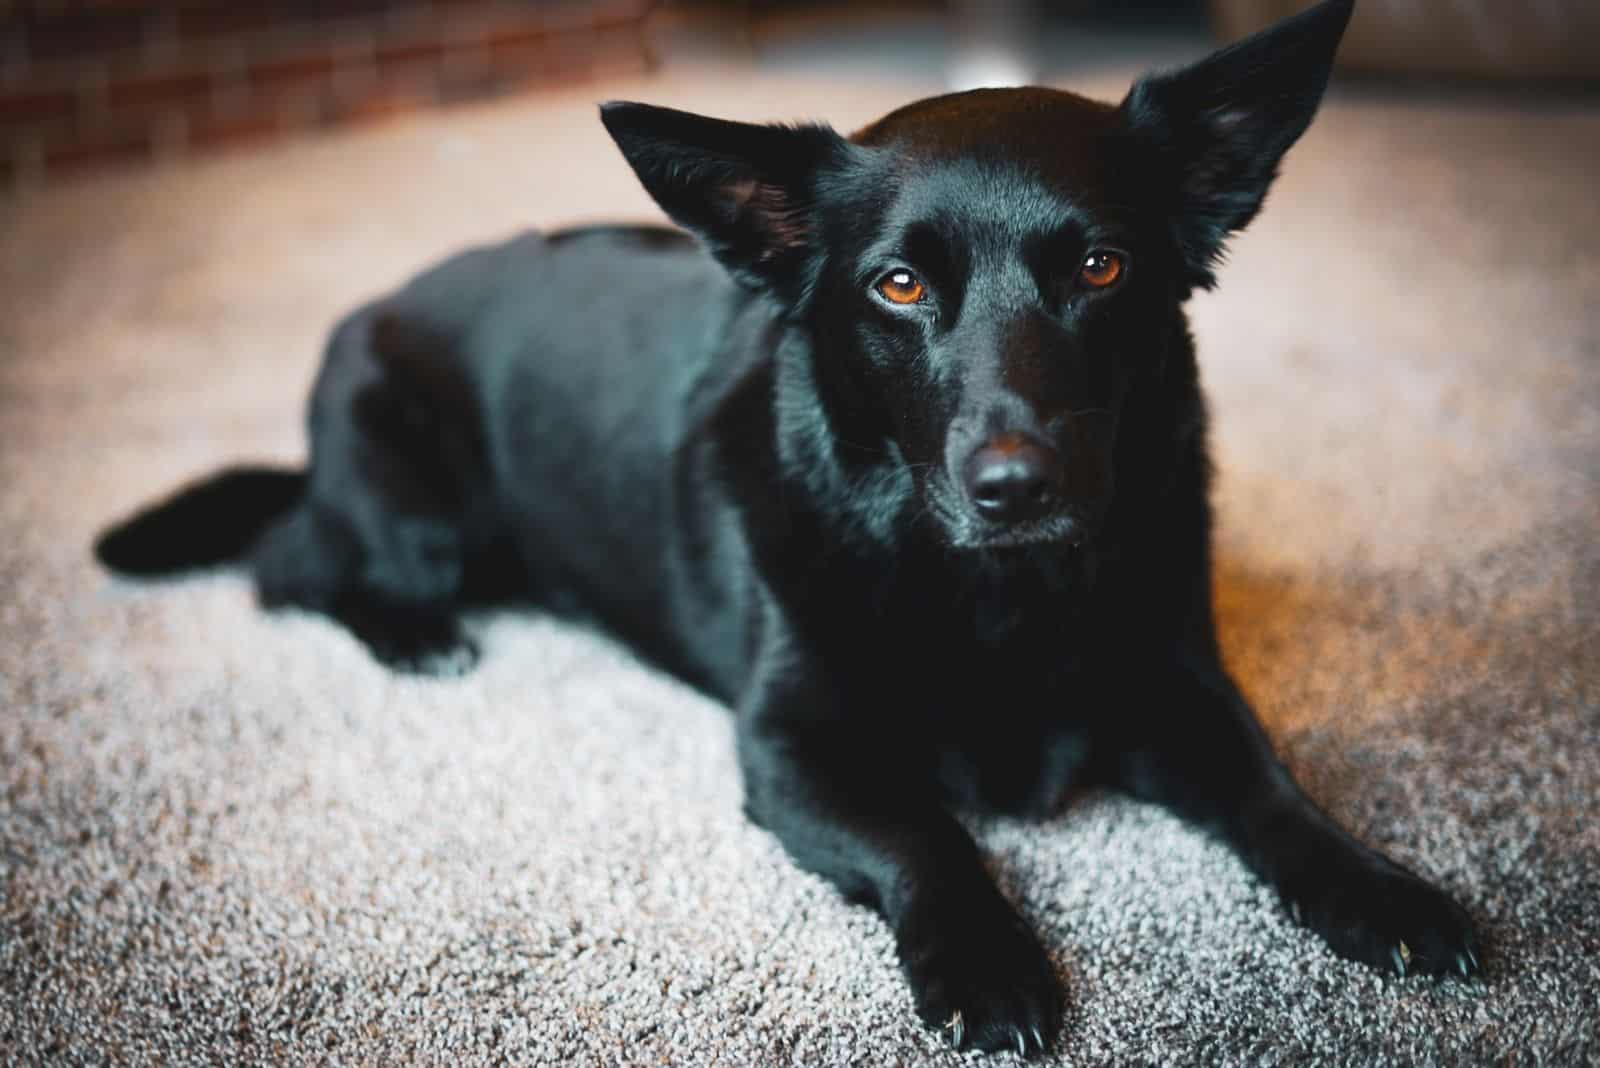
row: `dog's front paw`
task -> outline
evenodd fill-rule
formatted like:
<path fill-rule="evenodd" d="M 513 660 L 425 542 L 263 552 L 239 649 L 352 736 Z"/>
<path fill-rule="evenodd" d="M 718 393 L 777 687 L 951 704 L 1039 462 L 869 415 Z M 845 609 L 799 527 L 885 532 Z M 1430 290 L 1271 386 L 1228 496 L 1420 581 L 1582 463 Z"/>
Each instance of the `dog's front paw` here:
<path fill-rule="evenodd" d="M 477 645 L 471 639 L 463 637 L 453 644 L 423 649 L 386 661 L 390 668 L 399 673 L 442 679 L 462 677 L 470 673 L 477 665 L 480 655 Z"/>
<path fill-rule="evenodd" d="M 394 631 L 385 636 L 387 640 L 370 644 L 373 655 L 388 668 L 400 674 L 437 678 L 454 678 L 466 675 L 475 667 L 479 659 L 479 649 L 474 641 L 452 625 L 431 630 L 420 628 Z"/>
<path fill-rule="evenodd" d="M 1051 962 L 1032 931 L 1000 896 L 990 889 L 969 902 L 944 902 L 921 910 L 902 930 L 898 939 L 902 965 L 913 992 L 919 1015 L 957 1048 L 970 1045 L 987 1051 L 1014 1050 L 1027 1057 L 1046 1051 L 1061 1026 L 1062 990 Z"/>
<path fill-rule="evenodd" d="M 1441 890 L 1377 854 L 1350 854 L 1326 861 L 1280 888 L 1286 904 L 1296 919 L 1318 933 L 1337 954 L 1404 976 L 1415 973 L 1453 975 L 1469 979 L 1481 974 L 1480 952 L 1470 919 L 1463 908 Z"/>

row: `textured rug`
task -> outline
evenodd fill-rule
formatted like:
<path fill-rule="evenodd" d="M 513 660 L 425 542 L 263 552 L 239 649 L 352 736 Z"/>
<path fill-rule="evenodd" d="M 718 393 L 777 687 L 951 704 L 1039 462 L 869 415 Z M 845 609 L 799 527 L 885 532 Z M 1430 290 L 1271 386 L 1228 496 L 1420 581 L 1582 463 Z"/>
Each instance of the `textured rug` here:
<path fill-rule="evenodd" d="M 450 250 L 524 226 L 653 214 L 593 116 L 594 99 L 625 95 L 747 118 L 828 118 L 847 128 L 935 86 L 709 71 L 558 94 L 177 169 L 84 182 L 0 205 L 0 1060 L 8 1063 L 973 1064 L 916 1023 L 883 926 L 786 861 L 773 839 L 744 823 L 726 711 L 642 667 L 600 636 L 536 615 L 478 620 L 487 657 L 471 678 L 435 683 L 387 676 L 343 632 L 313 617 L 260 615 L 238 575 L 128 585 L 96 569 L 87 546 L 105 521 L 224 460 L 301 457 L 301 404 L 324 332 L 339 313 Z M 1217 426 L 1219 609 L 1227 657 L 1297 775 L 1344 823 L 1457 894 L 1483 927 L 1488 978 L 1478 985 L 1385 977 L 1330 956 L 1220 847 L 1147 806 L 1094 795 L 1046 824 L 976 823 L 999 877 L 1050 946 L 1071 996 L 1059 1064 L 1576 1064 L 1600 1059 L 1600 746 L 1600 110 L 1575 103 L 1403 98 L 1342 88 L 1292 157 L 1262 219 L 1237 245 L 1220 291 L 1192 305 Z M 1113 96 L 1127 81 L 1103 73 L 1088 88 Z"/>

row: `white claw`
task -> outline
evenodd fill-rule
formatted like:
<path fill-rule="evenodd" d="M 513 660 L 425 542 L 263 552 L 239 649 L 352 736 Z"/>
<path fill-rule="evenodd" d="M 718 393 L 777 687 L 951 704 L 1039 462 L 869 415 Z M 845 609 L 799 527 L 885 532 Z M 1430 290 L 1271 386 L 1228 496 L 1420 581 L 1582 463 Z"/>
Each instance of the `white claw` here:
<path fill-rule="evenodd" d="M 961 1010 L 954 1011 L 951 1018 L 944 1027 L 952 1032 L 952 1042 L 955 1047 L 960 1048 L 964 1037 L 964 1022 Z"/>
<path fill-rule="evenodd" d="M 1016 1035 L 1018 1050 L 1020 1056 L 1026 1057 L 1027 1053 L 1027 1048 L 1025 1035 L 1019 1030 Z"/>

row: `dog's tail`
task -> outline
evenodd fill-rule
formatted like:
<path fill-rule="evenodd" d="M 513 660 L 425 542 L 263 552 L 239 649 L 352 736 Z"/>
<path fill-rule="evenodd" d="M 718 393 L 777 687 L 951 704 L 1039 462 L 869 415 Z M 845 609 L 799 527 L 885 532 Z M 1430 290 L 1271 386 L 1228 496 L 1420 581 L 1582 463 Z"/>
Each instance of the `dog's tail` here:
<path fill-rule="evenodd" d="M 243 557 L 271 522 L 294 507 L 304 494 L 307 477 L 303 471 L 258 467 L 233 467 L 180 489 L 175 494 L 107 530 L 94 544 L 95 555 L 106 566 L 121 573 L 150 576 L 230 563 Z"/>

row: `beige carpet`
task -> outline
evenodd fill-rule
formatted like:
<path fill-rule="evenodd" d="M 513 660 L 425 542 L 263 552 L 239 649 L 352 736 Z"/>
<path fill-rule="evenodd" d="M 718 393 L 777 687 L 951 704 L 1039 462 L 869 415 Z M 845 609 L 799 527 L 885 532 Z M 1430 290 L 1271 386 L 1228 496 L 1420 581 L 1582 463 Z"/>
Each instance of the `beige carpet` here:
<path fill-rule="evenodd" d="M 772 839 L 743 823 L 727 715 L 591 634 L 536 616 L 484 619 L 485 663 L 466 681 L 424 682 L 386 676 L 341 630 L 314 618 L 261 616 L 243 579 L 225 574 L 143 587 L 109 579 L 89 559 L 90 537 L 110 518 L 223 461 L 301 456 L 300 408 L 323 332 L 342 310 L 456 247 L 522 227 L 649 212 L 593 115 L 593 99 L 620 94 L 747 117 L 825 117 L 849 127 L 934 86 L 710 73 L 549 96 L 150 175 L 95 180 L 0 206 L 0 1061 L 31 1063 L 965 1064 L 917 1024 L 880 923 L 788 864 Z M 1229 854 L 1149 807 L 1096 796 L 1045 825 L 981 824 L 999 876 L 1043 933 L 1071 994 L 1060 1064 L 1575 1064 L 1600 1058 L 1600 828 L 1600 194 L 1600 110 L 1575 103 L 1415 102 L 1344 90 L 1294 154 L 1264 216 L 1194 313 L 1217 423 L 1221 620 L 1229 659 L 1308 788 L 1361 834 L 1452 889 L 1483 925 L 1489 979 L 1477 985 L 1389 979 L 1336 959 L 1288 922 Z"/>

